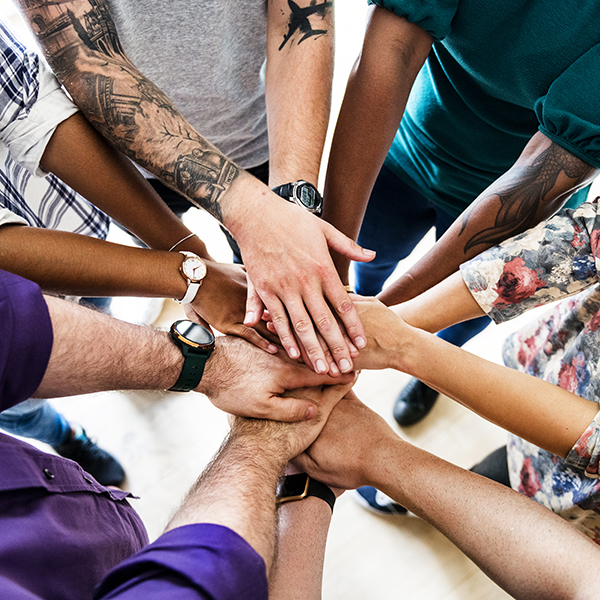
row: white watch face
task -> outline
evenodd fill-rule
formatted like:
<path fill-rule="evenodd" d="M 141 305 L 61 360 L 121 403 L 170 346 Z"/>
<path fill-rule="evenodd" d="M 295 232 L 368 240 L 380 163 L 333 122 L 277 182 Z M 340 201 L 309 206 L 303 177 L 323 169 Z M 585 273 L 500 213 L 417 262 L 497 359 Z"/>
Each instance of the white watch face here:
<path fill-rule="evenodd" d="M 194 257 L 186 257 L 183 262 L 181 268 L 184 275 L 192 282 L 201 282 L 206 275 L 207 271 L 206 264 L 198 257 L 192 256 Z"/>

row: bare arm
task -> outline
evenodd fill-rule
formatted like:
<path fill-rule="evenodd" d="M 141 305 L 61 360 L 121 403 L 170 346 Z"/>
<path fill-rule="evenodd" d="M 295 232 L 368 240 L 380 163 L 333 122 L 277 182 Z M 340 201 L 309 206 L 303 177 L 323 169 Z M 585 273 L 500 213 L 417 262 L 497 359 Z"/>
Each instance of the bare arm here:
<path fill-rule="evenodd" d="M 457 401 L 484 418 L 554 454 L 565 458 L 599 410 L 596 404 L 556 386 L 526 374 L 485 360 L 450 344 L 434 335 L 409 326 L 376 300 L 363 299 L 356 302 L 369 334 L 369 345 L 357 360 L 362 368 L 394 368 L 412 375 L 438 391 Z"/>
<path fill-rule="evenodd" d="M 573 192 L 586 185 L 597 175 L 598 171 L 539 132 L 534 135 L 513 167 L 483 192 L 450 228 L 426 255 L 379 296 L 386 305 L 401 303 L 428 289 L 456 271 L 462 263 L 486 249 L 539 223 L 560 209 Z"/>
<path fill-rule="evenodd" d="M 591 599 L 595 597 L 599 583 L 600 548 L 571 525 L 547 509 L 507 488 L 473 473 L 466 471 L 405 442 L 396 435 L 382 419 L 353 396 L 343 400 L 334 410 L 320 436 L 300 460 L 301 467 L 317 478 L 332 485 L 349 488 L 365 485 L 373 485 L 434 526 L 450 539 L 502 588 L 518 599 Z"/>
<path fill-rule="evenodd" d="M 318 185 L 320 165 L 330 115 L 334 44 L 333 21 L 333 0 L 322 0 L 314 3 L 304 0 L 296 3 L 285 0 L 270 0 L 268 5 L 266 95 L 270 154 L 269 161 L 270 187 L 302 179 Z"/>
<path fill-rule="evenodd" d="M 338 229 L 353 239 L 357 238 L 371 190 L 400 123 L 412 85 L 431 48 L 432 38 L 426 31 L 385 9 L 375 6 L 371 11 L 362 51 L 351 74 L 334 134 L 326 179 L 324 217 Z M 345 257 L 335 256 L 336 267 L 343 278 L 347 278 L 349 262 Z"/>
<path fill-rule="evenodd" d="M 43 379 L 34 397 L 47 398 L 83 394 L 107 390 L 124 389 L 166 390 L 177 381 L 184 363 L 181 352 L 170 339 L 168 333 L 130 324 L 53 297 L 46 297 L 52 323 L 54 338 L 50 359 Z M 228 413 L 257 418 L 270 418 L 283 421 L 309 420 L 316 415 L 316 406 L 310 400 L 284 393 L 291 387 L 318 386 L 353 381 L 353 375 L 335 380 L 315 373 L 307 367 L 268 354 L 238 337 L 217 337 L 215 350 L 207 362 L 203 377 L 196 391 L 206 394 L 214 405 Z"/>
<path fill-rule="evenodd" d="M 257 180 L 239 168 L 200 135 L 174 107 L 166 95 L 131 63 L 122 48 L 106 3 L 83 0 L 40 1 L 32 4 L 23 0 L 21 6 L 37 37 L 52 68 L 90 122 L 118 149 L 225 224 L 241 246 L 245 264 L 260 300 L 253 296 L 247 310 L 246 325 L 253 326 L 261 319 L 263 304 L 269 310 L 282 344 L 291 357 L 300 357 L 299 342 L 304 348 L 314 370 L 327 371 L 325 355 L 316 337 L 315 326 L 325 339 L 340 370 L 348 372 L 353 367 L 350 352 L 334 315 L 339 316 L 351 340 L 360 349 L 364 331 L 336 273 L 329 252 L 329 247 L 355 260 L 367 261 L 373 257 L 326 223 L 286 202 Z M 100 40 L 94 37 L 92 24 L 101 24 L 104 34 Z"/>

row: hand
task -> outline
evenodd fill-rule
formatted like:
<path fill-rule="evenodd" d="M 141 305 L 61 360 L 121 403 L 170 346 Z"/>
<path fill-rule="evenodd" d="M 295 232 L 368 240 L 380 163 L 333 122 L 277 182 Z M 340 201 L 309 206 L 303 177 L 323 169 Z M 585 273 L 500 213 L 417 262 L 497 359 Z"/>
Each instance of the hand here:
<path fill-rule="evenodd" d="M 375 253 L 363 249 L 330 225 L 299 207 L 284 201 L 274 194 L 264 194 L 264 206 L 258 221 L 252 212 L 247 212 L 244 230 L 235 235 L 241 247 L 246 267 L 256 292 L 248 296 L 245 325 L 253 326 L 260 320 L 265 307 L 269 312 L 282 345 L 291 358 L 299 358 L 301 354 L 299 346 L 303 346 L 309 364 L 317 373 L 328 372 L 326 357 L 317 337 L 317 330 L 325 341 L 340 371 L 344 373 L 353 370 L 351 352 L 344 338 L 344 330 L 357 349 L 365 347 L 365 334 L 359 318 L 338 276 L 329 252 L 330 248 L 354 260 L 366 262 L 373 259 Z"/>
<path fill-rule="evenodd" d="M 367 337 L 367 346 L 360 353 L 356 360 L 356 369 L 374 369 L 397 368 L 403 350 L 407 350 L 408 344 L 412 330 L 399 316 L 375 298 L 368 298 L 352 294 L 351 298 L 364 326 Z"/>
<path fill-rule="evenodd" d="M 184 305 L 186 315 L 190 320 L 197 321 L 199 317 L 222 333 L 241 337 L 265 351 L 274 355 L 277 351 L 277 347 L 273 342 L 279 339 L 268 331 L 265 324 L 261 322 L 253 328 L 244 324 L 245 309 L 248 283 L 244 268 L 238 265 L 218 263 L 211 260 L 205 260 L 207 267 L 207 274 L 199 290 L 195 300 L 190 305 Z"/>
<path fill-rule="evenodd" d="M 206 365 L 205 374 L 196 391 L 206 394 L 214 405 L 226 412 L 240 416 L 290 422 L 311 419 L 317 414 L 317 407 L 308 397 L 285 394 L 288 389 L 350 383 L 354 381 L 354 374 L 347 374 L 335 379 L 325 374 L 317 374 L 305 365 L 292 361 L 283 354 L 276 356 L 270 355 L 241 339 L 227 336 L 217 338 L 215 350 Z"/>
<path fill-rule="evenodd" d="M 239 438 L 245 436 L 259 438 L 261 451 L 266 453 L 270 450 L 284 463 L 297 456 L 313 443 L 323 428 L 331 412 L 336 405 L 352 387 L 354 380 L 345 384 L 320 386 L 292 390 L 288 393 L 298 398 L 303 398 L 318 408 L 316 416 L 308 421 L 285 423 L 267 420 L 251 419 L 236 416 L 232 428 L 232 437 Z"/>
<path fill-rule="evenodd" d="M 349 392 L 344 399 L 335 406 L 318 438 L 306 451 L 294 460 L 294 464 L 304 472 L 331 487 L 347 489 L 354 489 L 363 485 L 376 485 L 378 466 L 385 468 L 386 453 L 390 446 L 402 441 L 381 417 L 361 402 L 353 392 Z"/>

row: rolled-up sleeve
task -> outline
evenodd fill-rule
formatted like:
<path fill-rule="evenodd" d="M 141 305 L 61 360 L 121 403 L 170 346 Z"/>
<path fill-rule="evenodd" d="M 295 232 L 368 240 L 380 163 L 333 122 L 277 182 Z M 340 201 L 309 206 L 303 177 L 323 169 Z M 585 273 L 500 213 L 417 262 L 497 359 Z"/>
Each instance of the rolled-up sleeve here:
<path fill-rule="evenodd" d="M 169 531 L 157 540 L 111 571 L 95 592 L 95 600 L 198 600 L 268 600 L 268 590 L 265 563 L 252 547 L 235 532 L 223 526 L 211 524 L 192 524 Z"/>
<path fill-rule="evenodd" d="M 600 450 L 600 412 L 599 412 L 568 454 L 566 458 L 567 464 L 584 471 L 585 475 L 592 478 L 599 478 Z"/>
<path fill-rule="evenodd" d="M 58 124 L 79 110 L 65 93 L 45 62 L 34 53 L 26 50 L 12 35 L 4 24 L 0 22 L 0 79 L 2 86 L 0 93 L 0 141 L 6 145 L 14 161 L 37 176 L 43 177 L 47 174 L 38 166 L 47 145 Z"/>
<path fill-rule="evenodd" d="M 584 54 L 567 69 L 553 82 L 545 96 L 537 101 L 534 108 L 540 124 L 540 131 L 548 137 L 595 168 L 600 168 L 600 98 L 598 91 L 600 84 L 600 43 Z"/>
<path fill-rule="evenodd" d="M 547 221 L 484 252 L 461 266 L 463 280 L 482 309 L 497 323 L 511 319 L 531 309 L 575 294 L 597 283 L 600 263 L 600 220 L 597 199 L 592 202 L 586 202 L 576 210 L 564 209 Z"/>
<path fill-rule="evenodd" d="M 373 4 L 389 10 L 399 16 L 404 17 L 411 23 L 414 23 L 430 34 L 435 39 L 439 41 L 449 35 L 452 29 L 452 21 L 457 11 L 459 0 L 369 0 L 369 4 Z"/>

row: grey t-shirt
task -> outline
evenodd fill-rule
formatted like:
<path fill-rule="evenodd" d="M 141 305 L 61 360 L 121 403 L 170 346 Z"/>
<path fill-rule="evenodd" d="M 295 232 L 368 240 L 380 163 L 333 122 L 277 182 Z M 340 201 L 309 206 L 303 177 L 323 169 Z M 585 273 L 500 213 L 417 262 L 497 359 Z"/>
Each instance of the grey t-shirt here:
<path fill-rule="evenodd" d="M 140 71 L 163 90 L 199 133 L 242 167 L 247 168 L 259 165 L 268 160 L 267 124 L 264 91 L 264 66 L 266 58 L 266 33 L 267 13 L 266 0 L 107 0 L 124 50 Z"/>

